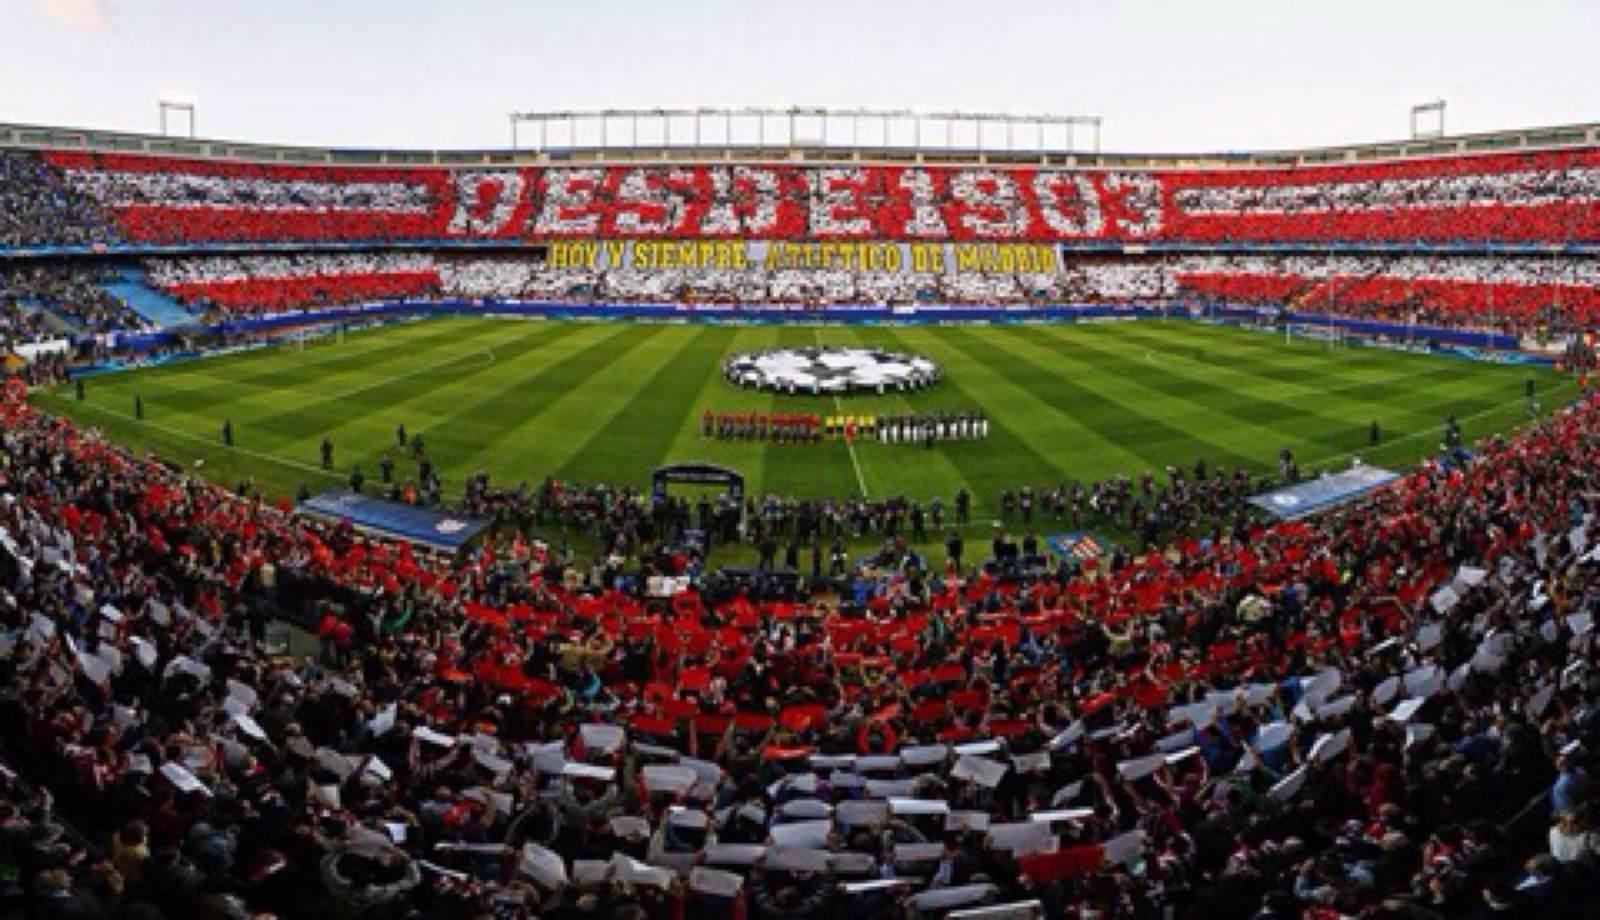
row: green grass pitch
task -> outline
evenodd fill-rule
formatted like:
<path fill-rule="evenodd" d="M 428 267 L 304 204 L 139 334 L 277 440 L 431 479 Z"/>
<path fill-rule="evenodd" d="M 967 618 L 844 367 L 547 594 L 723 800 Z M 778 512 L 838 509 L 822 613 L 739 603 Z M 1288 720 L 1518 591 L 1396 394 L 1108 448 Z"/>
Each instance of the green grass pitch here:
<path fill-rule="evenodd" d="M 422 434 L 450 492 L 474 471 L 487 470 L 497 485 L 555 477 L 646 486 L 651 469 L 666 461 L 709 460 L 746 473 L 753 491 L 809 496 L 950 497 L 963 485 L 973 493 L 976 522 L 992 516 L 1001 489 L 1155 471 L 1170 463 L 1272 470 L 1280 447 L 1293 449 L 1303 468 L 1346 466 L 1353 452 L 1376 464 L 1406 465 L 1438 447 L 1442 419 L 1453 412 L 1469 439 L 1525 421 L 1524 381 L 1535 378 L 1541 405 L 1551 409 L 1576 392 L 1572 381 L 1551 371 L 1351 347 L 1178 321 L 1067 325 L 901 327 L 652 325 L 451 318 L 352 332 L 341 341 L 325 339 L 93 377 L 80 404 L 68 386 L 36 396 L 39 403 L 189 468 L 202 458 L 204 475 L 230 486 L 246 476 L 277 497 L 343 484 L 355 463 L 375 482 L 379 455 L 393 449 L 396 423 Z M 706 408 L 835 412 L 835 399 L 760 394 L 728 385 L 719 374 L 720 359 L 733 351 L 818 343 L 885 346 L 920 353 L 941 364 L 945 380 L 918 394 L 842 397 L 849 413 L 982 408 L 992 421 L 988 440 L 926 447 L 877 443 L 793 445 L 709 441 L 699 436 L 699 413 Z M 325 434 L 335 443 L 335 473 L 319 470 L 318 445 Z M 224 418 L 234 424 L 235 449 L 219 443 Z M 1368 449 L 1368 425 L 1378 420 L 1384 445 Z M 132 418 L 135 393 L 145 402 L 145 422 Z M 414 474 L 413 463 L 396 456 L 398 477 Z"/>

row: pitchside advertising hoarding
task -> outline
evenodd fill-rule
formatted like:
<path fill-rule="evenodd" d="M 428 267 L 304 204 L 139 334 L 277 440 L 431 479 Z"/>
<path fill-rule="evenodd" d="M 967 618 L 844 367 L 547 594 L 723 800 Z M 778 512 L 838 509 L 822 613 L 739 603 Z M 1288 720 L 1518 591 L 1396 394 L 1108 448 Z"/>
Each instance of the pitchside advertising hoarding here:
<path fill-rule="evenodd" d="M 1054 245 L 1029 243 L 961 243 L 865 241 L 687 240 L 628 239 L 555 241 L 548 244 L 547 266 L 558 269 L 589 270 L 593 269 L 769 271 L 800 270 L 866 273 L 966 274 L 1056 274 L 1063 268 L 1060 254 Z"/>
<path fill-rule="evenodd" d="M 1347 503 L 1398 480 L 1399 473 L 1377 467 L 1362 465 L 1249 498 L 1250 503 L 1282 519 L 1294 519 L 1329 509 Z"/>
<path fill-rule="evenodd" d="M 361 530 L 415 543 L 426 548 L 452 553 L 458 552 L 487 529 L 492 521 L 451 514 L 359 494 L 345 489 L 335 489 L 317 495 L 299 505 L 298 511 L 345 522 Z"/>

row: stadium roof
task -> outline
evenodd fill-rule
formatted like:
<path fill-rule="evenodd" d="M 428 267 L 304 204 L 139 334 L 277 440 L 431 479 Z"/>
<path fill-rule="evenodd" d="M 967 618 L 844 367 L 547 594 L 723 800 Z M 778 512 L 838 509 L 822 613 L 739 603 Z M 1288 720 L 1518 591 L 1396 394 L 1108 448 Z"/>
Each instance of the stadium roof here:
<path fill-rule="evenodd" d="M 0 123 L 0 147 L 73 149 L 283 163 L 392 166 L 401 165 L 483 166 L 488 165 L 542 165 L 645 162 L 713 163 L 720 162 L 875 163 L 1039 165 L 1120 168 L 1317 165 L 1434 156 L 1600 145 L 1600 121 L 1588 123 L 1294 150 L 1179 154 L 1113 153 L 1094 151 L 1037 152 L 1015 149 L 993 150 L 954 147 L 858 146 L 796 142 L 792 132 L 767 142 L 737 144 L 680 142 L 621 146 L 599 143 L 544 150 L 507 148 L 470 150 L 372 149 L 277 145 L 64 127 Z M 1011 119 L 1015 123 L 1037 121 L 1048 116 L 987 116 L 946 113 L 925 115 L 928 119 L 975 118 Z M 545 113 L 551 117 L 602 117 L 602 112 L 585 113 Z M 865 113 L 874 118 L 895 113 Z M 673 112 L 651 112 L 671 118 Z"/>

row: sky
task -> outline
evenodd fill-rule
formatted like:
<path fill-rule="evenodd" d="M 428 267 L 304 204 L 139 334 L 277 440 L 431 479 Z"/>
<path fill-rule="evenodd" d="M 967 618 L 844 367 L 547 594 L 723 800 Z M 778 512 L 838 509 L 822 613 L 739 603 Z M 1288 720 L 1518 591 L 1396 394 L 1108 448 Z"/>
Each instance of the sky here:
<path fill-rule="evenodd" d="M 1600 120 L 1600 3 L 1551 0 L 1232 0 L 1097 0 L 802 0 L 796 3 L 704 0 L 0 0 L 0 121 L 155 132 L 163 93 L 193 98 L 199 135 L 251 141 L 361 147 L 475 148 L 509 146 L 508 112 L 632 108 L 802 106 L 1101 116 L 1106 151 L 1187 152 L 1268 149 L 1392 140 L 1408 135 L 1411 105 L 1443 97 L 1450 134 Z"/>

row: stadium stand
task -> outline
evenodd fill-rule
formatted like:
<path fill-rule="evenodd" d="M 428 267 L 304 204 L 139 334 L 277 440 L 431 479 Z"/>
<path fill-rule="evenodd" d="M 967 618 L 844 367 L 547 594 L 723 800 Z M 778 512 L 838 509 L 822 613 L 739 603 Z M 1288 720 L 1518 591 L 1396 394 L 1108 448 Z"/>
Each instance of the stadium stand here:
<path fill-rule="evenodd" d="M 772 597 L 710 577 L 702 588 L 645 588 L 677 573 L 670 558 L 643 569 L 632 591 L 544 549 L 515 544 L 450 563 L 292 517 L 253 498 L 203 484 L 28 407 L 15 380 L 5 388 L 0 523 L 7 575 L 5 745 L 48 778 L 54 798 L 5 784 L 2 806 L 19 842 L 13 904 L 62 899 L 86 916 L 146 902 L 175 917 L 222 909 L 468 916 L 490 909 L 613 914 L 635 904 L 649 916 L 940 915 L 949 908 L 1037 899 L 1047 916 L 1286 916 L 1385 911 L 1461 916 L 1502 898 L 1572 917 L 1595 893 L 1593 820 L 1600 678 L 1592 668 L 1598 556 L 1590 538 L 1600 458 L 1600 404 L 1590 399 L 1458 463 L 1431 463 L 1358 506 L 1314 521 L 1270 525 L 1085 568 L 860 573 L 846 589 Z M 292 603 L 314 612 L 323 649 L 316 662 L 273 656 L 266 642 L 267 614 Z"/>
<path fill-rule="evenodd" d="M 187 327 L 196 323 L 197 318 L 178 303 L 149 284 L 143 271 L 133 267 L 122 267 L 116 270 L 115 280 L 109 280 L 103 285 L 106 291 L 147 322 L 159 328 L 172 329 Z"/>
<path fill-rule="evenodd" d="M 1173 279 L 1181 292 L 1235 302 L 1288 304 L 1310 311 L 1454 326 L 1475 324 L 1500 327 L 1563 326 L 1581 328 L 1593 325 L 1600 313 L 1600 262 L 1592 258 L 1382 256 L 1294 257 L 1231 256 L 1187 258 L 1174 264 Z"/>
<path fill-rule="evenodd" d="M 217 320 L 386 299 L 524 299 L 542 301 L 816 305 L 837 304 L 1276 303 L 1311 312 L 1457 327 L 1563 331 L 1592 321 L 1596 287 L 1593 257 L 1572 253 L 1490 252 L 1533 243 L 1563 245 L 1600 240 L 1600 152 L 1577 149 L 1472 155 L 1291 168 L 1061 170 L 1042 168 L 781 165 L 447 168 L 263 164 L 126 153 L 6 151 L 0 173 L 0 246 L 70 247 L 144 258 L 110 263 L 123 282 L 143 271 L 160 292 Z M 645 241 L 656 236 L 678 241 L 735 239 L 775 247 L 781 241 L 923 243 L 1043 243 L 1055 265 L 949 271 L 918 264 L 874 272 L 836 263 L 843 249 L 800 253 L 820 264 L 710 265 L 565 263 L 538 253 L 452 253 L 391 246 L 499 241 L 533 247 L 570 240 Z M 83 332 L 148 328 L 133 312 L 100 305 L 72 325 Z M 1176 250 L 1112 255 L 1073 247 L 1160 243 Z M 35 327 L 44 320 L 32 308 L 6 320 L 13 327 Z M 153 307 L 161 300 L 120 288 L 121 300 Z M 1202 250 L 1214 245 L 1254 248 L 1220 255 Z M 180 313 L 163 309 L 156 326 L 172 325 Z M 1399 246 L 1396 251 L 1357 251 L 1370 243 Z M 158 244 L 190 254 L 149 253 Z"/>
<path fill-rule="evenodd" d="M 428 299 L 439 294 L 439 272 L 432 258 L 424 254 L 400 253 L 347 253 L 183 258 L 151 261 L 149 279 L 155 287 L 198 309 L 217 309 L 228 315 L 278 312 L 395 299 Z"/>
<path fill-rule="evenodd" d="M 19 264 L 0 262 L 0 304 L 11 304 L 5 315 L 34 328 L 35 333 L 44 331 L 53 316 L 55 333 L 95 334 L 119 330 L 149 329 L 149 324 L 104 289 L 103 285 L 118 278 L 113 271 L 96 265 L 52 262 L 25 262 Z"/>
<path fill-rule="evenodd" d="M 721 166 L 513 168 L 494 170 L 267 165 L 122 154 L 51 151 L 39 154 L 73 192 L 99 203 L 131 242 L 168 243 L 255 241 L 630 238 L 858 239 L 1074 242 L 1083 241 L 1463 242 L 1506 241 L 1568 242 L 1600 239 L 1600 151 L 1577 150 L 1483 155 L 1288 169 L 1071 170 L 879 166 Z"/>
<path fill-rule="evenodd" d="M 93 204 L 73 190 L 36 154 L 18 151 L 0 151 L 0 249 L 33 246 L 81 246 L 107 243 L 115 239 L 115 233 Z"/>

